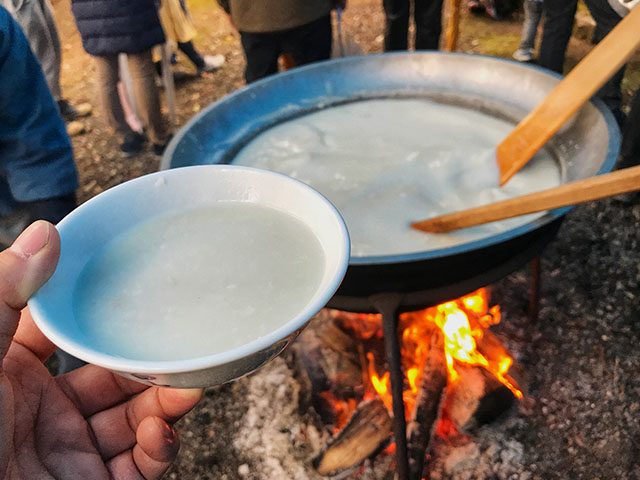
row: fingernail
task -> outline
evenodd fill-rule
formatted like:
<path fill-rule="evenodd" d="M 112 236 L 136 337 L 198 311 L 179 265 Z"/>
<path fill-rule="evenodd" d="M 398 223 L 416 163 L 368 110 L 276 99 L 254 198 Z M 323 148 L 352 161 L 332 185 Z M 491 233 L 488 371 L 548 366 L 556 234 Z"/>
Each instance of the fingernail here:
<path fill-rule="evenodd" d="M 174 442 L 176 437 L 176 432 L 169 424 L 165 423 L 164 424 L 162 431 L 164 437 L 167 442 L 168 443 L 172 443 Z"/>
<path fill-rule="evenodd" d="M 13 251 L 24 258 L 28 258 L 36 254 L 44 248 L 49 243 L 50 233 L 49 224 L 43 221 L 37 221 L 28 227 L 15 241 L 11 247 Z"/>

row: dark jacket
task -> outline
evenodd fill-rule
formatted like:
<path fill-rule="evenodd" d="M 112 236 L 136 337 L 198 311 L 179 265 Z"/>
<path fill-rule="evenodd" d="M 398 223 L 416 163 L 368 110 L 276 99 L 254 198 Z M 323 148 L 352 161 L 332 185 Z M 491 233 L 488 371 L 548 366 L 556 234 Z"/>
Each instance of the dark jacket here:
<path fill-rule="evenodd" d="M 156 45 L 164 42 L 164 34 L 158 16 L 155 0 L 72 0 L 72 8 L 83 43 L 84 48 L 89 54 L 98 56 L 111 55 L 121 53 L 137 53 L 147 50 Z"/>
<path fill-rule="evenodd" d="M 335 4 L 335 0 L 218 0 L 219 4 L 230 14 L 237 29 L 242 32 L 255 33 L 266 33 L 286 30 L 302 26 L 329 15 Z"/>

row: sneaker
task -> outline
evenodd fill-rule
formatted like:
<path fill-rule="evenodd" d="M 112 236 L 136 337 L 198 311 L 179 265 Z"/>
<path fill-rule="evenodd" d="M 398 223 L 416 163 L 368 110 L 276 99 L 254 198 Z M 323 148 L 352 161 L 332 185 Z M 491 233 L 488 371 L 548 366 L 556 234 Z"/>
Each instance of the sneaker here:
<path fill-rule="evenodd" d="M 128 158 L 134 156 L 142 151 L 145 143 L 146 143 L 146 138 L 143 134 L 136 132 L 131 132 L 124 135 L 123 141 L 120 146 L 120 149 L 124 156 Z"/>
<path fill-rule="evenodd" d="M 513 58 L 519 62 L 532 62 L 533 60 L 533 51 L 530 49 L 524 49 L 520 48 L 514 52 L 512 56 Z"/>
<path fill-rule="evenodd" d="M 198 74 L 208 72 L 212 72 L 218 69 L 224 65 L 226 61 L 224 55 L 218 54 L 216 55 L 206 55 L 203 57 L 204 61 L 204 66 L 198 69 Z"/>
<path fill-rule="evenodd" d="M 65 99 L 57 100 L 57 105 L 61 115 L 65 121 L 69 122 L 74 120 L 78 117 L 78 113 L 74 107 Z"/>

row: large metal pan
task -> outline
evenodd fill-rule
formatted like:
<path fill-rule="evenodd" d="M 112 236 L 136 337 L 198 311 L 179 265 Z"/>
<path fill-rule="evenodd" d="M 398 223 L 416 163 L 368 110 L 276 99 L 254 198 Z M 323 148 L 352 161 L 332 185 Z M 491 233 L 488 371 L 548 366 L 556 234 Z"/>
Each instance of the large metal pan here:
<path fill-rule="evenodd" d="M 432 52 L 388 54 L 346 58 L 307 66 L 257 82 L 211 105 L 196 116 L 179 131 L 167 149 L 160 167 L 169 168 L 200 164 L 231 163 L 238 151 L 258 134 L 274 125 L 312 111 L 360 99 L 392 97 L 427 97 L 438 101 L 471 107 L 516 123 L 540 101 L 558 82 L 557 76 L 542 69 L 501 59 L 476 55 Z M 403 294 L 402 306 L 407 309 L 437 303 L 488 284 L 512 272 L 540 253 L 555 236 L 569 207 L 550 212 L 529 223 L 497 235 L 449 248 L 392 256 L 352 257 L 346 277 L 330 305 L 354 311 L 372 311 L 370 296 L 384 292 L 399 292 Z M 580 111 L 549 144 L 549 149 L 561 165 L 563 181 L 567 182 L 610 171 L 617 157 L 620 144 L 619 130 L 611 114 L 601 102 L 594 100 Z"/>

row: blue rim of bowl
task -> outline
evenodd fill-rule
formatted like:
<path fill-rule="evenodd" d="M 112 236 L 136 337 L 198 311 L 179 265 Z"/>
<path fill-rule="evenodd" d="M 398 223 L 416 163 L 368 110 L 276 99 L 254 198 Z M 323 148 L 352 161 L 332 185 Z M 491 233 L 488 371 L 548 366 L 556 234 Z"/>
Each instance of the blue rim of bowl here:
<path fill-rule="evenodd" d="M 29 309 L 36 324 L 43 334 L 57 346 L 82 360 L 111 370 L 144 374 L 167 374 L 199 371 L 220 366 L 249 357 L 254 354 L 267 349 L 290 336 L 306 325 L 311 318 L 324 307 L 337 290 L 347 270 L 350 250 L 349 234 L 341 214 L 329 200 L 321 194 L 304 183 L 283 174 L 249 167 L 225 165 L 201 165 L 185 167 L 157 172 L 122 183 L 90 199 L 60 222 L 57 228 L 63 231 L 66 224 L 73 221 L 75 212 L 99 199 L 103 201 L 106 195 L 117 194 L 121 189 L 130 187 L 137 182 L 148 181 L 151 176 L 161 178 L 176 172 L 187 170 L 208 169 L 246 171 L 256 174 L 277 177 L 297 185 L 312 194 L 331 212 L 338 225 L 342 247 L 338 253 L 338 268 L 328 283 L 328 288 L 312 302 L 310 302 L 302 312 L 274 331 L 238 347 L 220 353 L 183 360 L 159 361 L 129 359 L 95 351 L 71 339 L 51 322 L 45 308 L 38 299 L 37 292 L 28 302 Z"/>
<path fill-rule="evenodd" d="M 550 211 L 533 221 L 498 234 L 475 240 L 451 247 L 401 254 L 373 256 L 356 256 L 350 258 L 349 264 L 355 266 L 372 266 L 390 264 L 412 263 L 461 254 L 502 243 L 535 230 L 565 215 L 576 206 L 569 206 Z M 521 63 L 510 59 L 481 54 L 472 54 L 460 52 L 448 52 L 434 51 L 432 52 L 398 52 L 371 54 L 355 57 L 337 58 L 300 67 L 280 73 L 276 77 L 292 76 L 342 63 L 352 63 L 354 59 L 367 61 L 379 58 L 436 55 L 471 58 L 476 58 L 503 63 L 515 64 L 524 69 L 530 69 L 561 80 L 562 75 L 537 65 Z M 161 160 L 161 169 L 170 169 L 171 158 L 176 148 L 191 127 L 212 110 L 220 105 L 234 102 L 237 97 L 250 94 L 254 88 L 273 81 L 276 76 L 271 76 L 260 80 L 236 91 L 211 104 L 194 116 L 174 135 Z M 589 101 L 603 116 L 609 137 L 606 157 L 597 174 L 611 171 L 617 159 L 621 144 L 618 124 L 613 115 L 603 101 L 594 97 Z"/>

